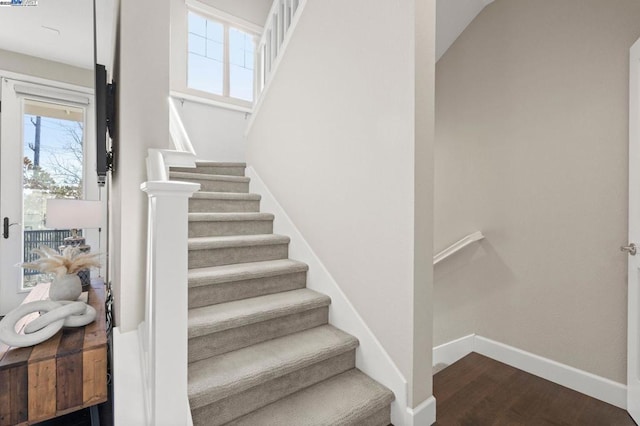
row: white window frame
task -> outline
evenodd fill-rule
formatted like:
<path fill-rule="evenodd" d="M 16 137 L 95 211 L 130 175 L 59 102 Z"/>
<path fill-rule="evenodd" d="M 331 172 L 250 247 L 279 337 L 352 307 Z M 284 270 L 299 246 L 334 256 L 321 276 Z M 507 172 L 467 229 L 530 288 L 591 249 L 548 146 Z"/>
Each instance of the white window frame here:
<path fill-rule="evenodd" d="M 257 82 L 257 50 L 262 31 L 262 27 L 194 0 L 185 0 L 186 10 L 184 15 L 185 27 L 183 50 L 183 60 L 180 85 L 176 90 L 172 90 L 172 95 L 178 97 L 182 94 L 184 98 L 202 98 L 210 103 L 242 111 L 251 112 L 255 101 L 255 89 Z M 187 79 L 188 73 L 188 12 L 195 13 L 205 18 L 221 23 L 224 29 L 223 74 L 223 94 L 219 95 L 189 87 Z M 229 30 L 232 27 L 253 35 L 255 44 L 254 53 L 254 98 L 252 102 L 230 96 Z"/>

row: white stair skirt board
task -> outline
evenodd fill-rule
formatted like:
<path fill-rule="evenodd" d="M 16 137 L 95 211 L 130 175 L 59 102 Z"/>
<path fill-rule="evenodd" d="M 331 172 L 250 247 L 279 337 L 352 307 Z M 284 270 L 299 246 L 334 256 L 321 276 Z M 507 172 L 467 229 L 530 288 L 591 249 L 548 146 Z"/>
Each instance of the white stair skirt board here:
<path fill-rule="evenodd" d="M 369 376 L 390 389 L 396 396 L 391 405 L 391 422 L 397 426 L 416 426 L 429 425 L 435 422 L 435 414 L 429 423 L 415 422 L 414 415 L 427 416 L 430 410 L 418 410 L 422 405 L 414 410 L 408 409 L 408 385 L 405 378 L 330 274 L 265 184 L 252 167 L 247 167 L 246 176 L 250 177 L 250 192 L 262 195 L 261 210 L 275 215 L 273 233 L 290 236 L 289 257 L 308 264 L 307 287 L 329 296 L 331 300 L 329 315 L 329 322 L 336 327 L 357 337 L 360 343 L 356 353 L 356 367 Z"/>
<path fill-rule="evenodd" d="M 626 409 L 626 389 L 625 385 L 567 365 L 551 360 L 493 340 L 476 335 L 470 335 L 433 348 L 433 360 L 434 366 L 441 370 L 442 365 L 450 365 L 470 353 L 475 352 L 524 371 L 623 409 Z"/>
<path fill-rule="evenodd" d="M 146 414 L 147 410 L 146 405 L 143 379 L 142 364 L 144 360 L 140 346 L 140 330 L 123 333 L 116 326 L 113 330 L 113 363 L 114 425 L 149 425 Z M 193 426 L 190 410 L 188 416 L 183 426 Z"/>

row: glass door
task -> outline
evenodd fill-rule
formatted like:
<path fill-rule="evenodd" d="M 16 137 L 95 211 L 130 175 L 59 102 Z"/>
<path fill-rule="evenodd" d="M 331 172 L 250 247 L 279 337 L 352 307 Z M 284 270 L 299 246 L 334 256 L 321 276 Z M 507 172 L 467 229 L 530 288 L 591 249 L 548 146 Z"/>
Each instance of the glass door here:
<path fill-rule="evenodd" d="M 64 239 L 71 235 L 71 230 L 47 229 L 45 225 L 46 215 L 46 200 L 54 198 L 83 199 L 84 128 L 85 112 L 83 108 L 62 104 L 23 99 L 22 125 L 23 157 L 22 198 L 23 260 L 28 262 L 37 259 L 32 250 L 41 245 L 57 248 L 62 246 Z M 24 268 L 22 279 L 22 289 L 30 289 L 38 283 L 51 281 L 49 275 Z"/>
<path fill-rule="evenodd" d="M 0 117 L 0 211 L 3 222 L 3 232 L 0 243 L 0 316 L 19 305 L 31 288 L 41 282 L 48 282 L 52 277 L 38 271 L 20 268 L 19 263 L 35 260 L 32 250 L 44 244 L 57 250 L 72 233 L 69 229 L 46 229 L 46 203 L 48 199 L 57 198 L 83 199 L 85 190 L 85 130 L 87 107 L 79 103 L 56 99 L 45 91 L 46 96 L 31 95 L 14 81 L 2 79 L 2 110 Z"/>

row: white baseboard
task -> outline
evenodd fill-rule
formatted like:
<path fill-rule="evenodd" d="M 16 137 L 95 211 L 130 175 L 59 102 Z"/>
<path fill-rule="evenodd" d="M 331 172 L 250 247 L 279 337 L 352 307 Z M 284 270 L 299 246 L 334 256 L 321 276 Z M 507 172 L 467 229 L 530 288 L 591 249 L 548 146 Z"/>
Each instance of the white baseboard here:
<path fill-rule="evenodd" d="M 475 335 L 471 334 L 447 343 L 434 347 L 432 363 L 433 363 L 434 374 L 457 361 L 472 352 L 473 352 Z"/>
<path fill-rule="evenodd" d="M 433 355 L 433 367 L 452 364 L 469 353 L 475 352 L 540 377 L 626 410 L 626 389 L 625 385 L 567 365 L 522 350 L 478 335 L 469 335 L 434 348 Z"/>
<path fill-rule="evenodd" d="M 331 324 L 357 337 L 360 343 L 356 353 L 356 366 L 363 372 L 384 385 L 394 392 L 395 399 L 391 407 L 391 419 L 393 424 L 397 426 L 407 426 L 408 388 L 407 381 L 375 336 L 371 331 L 323 264 L 257 173 L 252 167 L 247 167 L 246 175 L 251 178 L 251 191 L 261 195 L 261 210 L 275 215 L 274 228 L 274 233 L 290 236 L 289 254 L 291 258 L 307 263 L 309 267 L 307 278 L 307 287 L 327 295 L 331 298 L 330 313 L 330 320 Z"/>
<path fill-rule="evenodd" d="M 413 409 L 409 408 L 407 409 L 406 424 L 408 426 L 430 426 L 436 422 L 436 402 L 435 397 L 431 396 L 417 407 Z"/>
<path fill-rule="evenodd" d="M 147 425 L 141 360 L 138 334 L 138 330 L 122 333 L 117 326 L 113 331 L 113 358 L 114 418 L 114 424 L 121 425 Z"/>
<path fill-rule="evenodd" d="M 480 336 L 475 336 L 474 343 L 474 351 L 478 353 L 571 389 L 626 410 L 626 386 L 616 382 L 576 368 L 485 338 Z"/>

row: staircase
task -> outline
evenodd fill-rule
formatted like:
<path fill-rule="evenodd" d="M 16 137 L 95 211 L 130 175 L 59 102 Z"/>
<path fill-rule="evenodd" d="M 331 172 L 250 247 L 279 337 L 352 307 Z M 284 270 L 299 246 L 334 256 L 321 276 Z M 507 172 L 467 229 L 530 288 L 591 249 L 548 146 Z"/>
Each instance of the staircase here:
<path fill-rule="evenodd" d="M 198 162 L 196 168 L 171 168 L 170 180 L 201 183 L 201 190 L 189 200 L 189 244 L 188 394 L 194 425 L 245 425 L 276 426 L 347 425 L 386 426 L 390 424 L 390 404 L 394 399 L 393 393 L 355 368 L 355 352 L 359 340 L 328 324 L 329 297 L 306 288 L 307 265 L 288 258 L 289 237 L 273 234 L 273 215 L 259 212 L 260 196 L 249 192 L 249 178 L 244 176 L 245 163 Z"/>

